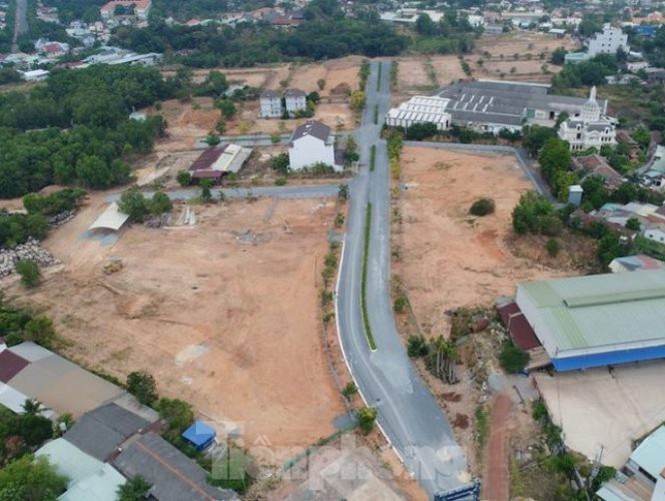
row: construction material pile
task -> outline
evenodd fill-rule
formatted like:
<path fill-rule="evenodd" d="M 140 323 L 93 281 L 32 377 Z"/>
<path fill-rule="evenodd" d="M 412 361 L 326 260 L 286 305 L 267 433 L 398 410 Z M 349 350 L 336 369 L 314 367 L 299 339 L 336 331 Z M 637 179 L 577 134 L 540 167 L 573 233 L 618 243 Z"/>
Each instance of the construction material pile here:
<path fill-rule="evenodd" d="M 11 248 L 0 248 L 0 278 L 5 277 L 15 272 L 15 265 L 18 261 L 27 260 L 32 260 L 41 267 L 51 266 L 57 263 L 57 259 L 46 250 L 40 246 L 38 241 L 34 238 L 30 238 L 24 243 Z"/>

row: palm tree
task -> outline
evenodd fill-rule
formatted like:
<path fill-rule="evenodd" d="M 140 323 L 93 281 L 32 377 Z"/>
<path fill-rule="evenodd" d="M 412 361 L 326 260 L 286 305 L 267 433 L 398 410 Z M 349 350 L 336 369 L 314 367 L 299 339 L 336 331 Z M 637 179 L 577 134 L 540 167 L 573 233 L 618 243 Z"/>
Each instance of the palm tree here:
<path fill-rule="evenodd" d="M 36 415 L 40 413 L 43 409 L 42 404 L 35 399 L 26 399 L 22 406 L 23 410 L 26 415 Z"/>

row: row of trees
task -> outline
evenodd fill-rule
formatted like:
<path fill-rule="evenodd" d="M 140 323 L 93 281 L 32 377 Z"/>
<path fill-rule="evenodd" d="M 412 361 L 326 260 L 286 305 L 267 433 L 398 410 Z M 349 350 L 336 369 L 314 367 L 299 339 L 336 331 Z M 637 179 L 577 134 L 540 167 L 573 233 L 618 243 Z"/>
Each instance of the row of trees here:
<path fill-rule="evenodd" d="M 142 222 L 150 215 L 157 216 L 172 211 L 172 202 L 164 192 L 156 191 L 150 199 L 146 198 L 143 193 L 136 188 L 132 188 L 123 193 L 118 204 L 118 209 L 128 215 L 131 222 Z"/>

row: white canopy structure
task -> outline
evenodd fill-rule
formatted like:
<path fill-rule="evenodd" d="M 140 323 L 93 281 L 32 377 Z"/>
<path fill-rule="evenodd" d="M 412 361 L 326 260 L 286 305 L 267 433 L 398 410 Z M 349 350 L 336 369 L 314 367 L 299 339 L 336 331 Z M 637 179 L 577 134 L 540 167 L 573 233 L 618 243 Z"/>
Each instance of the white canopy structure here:
<path fill-rule="evenodd" d="M 105 229 L 114 231 L 118 231 L 128 219 L 130 216 L 120 211 L 116 202 L 112 202 L 107 208 L 95 221 L 89 228 L 89 230 L 101 229 Z"/>

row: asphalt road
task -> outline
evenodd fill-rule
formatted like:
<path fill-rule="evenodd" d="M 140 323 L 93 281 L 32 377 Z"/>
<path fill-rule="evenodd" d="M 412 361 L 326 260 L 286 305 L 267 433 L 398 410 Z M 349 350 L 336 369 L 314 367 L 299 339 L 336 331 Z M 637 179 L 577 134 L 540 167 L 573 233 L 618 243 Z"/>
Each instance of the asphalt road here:
<path fill-rule="evenodd" d="M 14 27 L 13 41 L 12 46 L 12 52 L 19 52 L 18 44 L 17 42 L 20 35 L 28 31 L 27 14 L 27 0 L 16 0 L 15 20 Z"/>
<path fill-rule="evenodd" d="M 464 483 L 467 468 L 465 455 L 456 442 L 448 419 L 430 392 L 424 385 L 407 355 L 396 328 L 389 294 L 390 276 L 389 168 L 385 141 L 379 139 L 383 116 L 390 107 L 390 63 L 382 62 L 381 89 L 377 91 L 378 62 L 373 61 L 366 91 L 367 102 L 361 125 L 356 132 L 361 158 L 360 163 L 365 165 L 351 184 L 351 203 L 342 261 L 338 280 L 336 299 L 338 328 L 343 349 L 352 374 L 365 401 L 378 409 L 378 424 L 407 467 L 431 496 L 435 493 L 458 487 Z M 373 209 L 370 251 L 368 256 L 367 299 L 369 318 L 378 349 L 372 353 L 366 339 L 360 309 L 360 297 L 365 209 L 368 201 L 372 201 Z M 370 150 L 373 144 L 377 145 L 375 170 L 369 173 Z M 373 124 L 375 104 L 379 107 L 379 124 Z"/>

